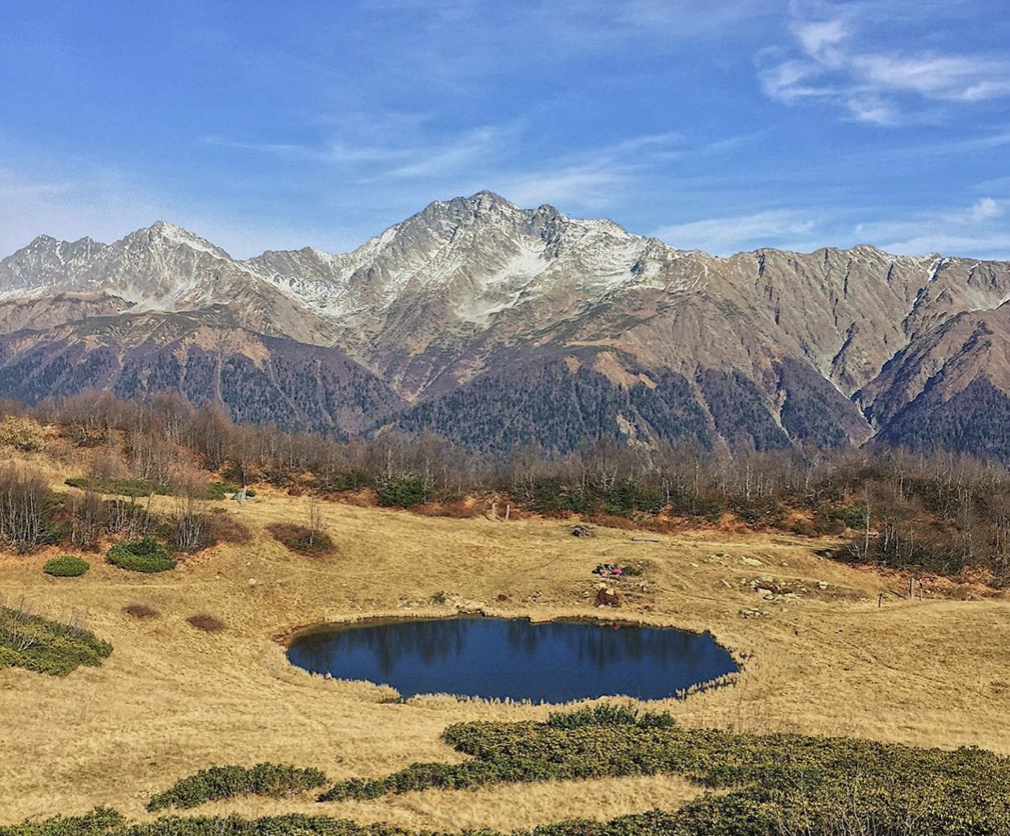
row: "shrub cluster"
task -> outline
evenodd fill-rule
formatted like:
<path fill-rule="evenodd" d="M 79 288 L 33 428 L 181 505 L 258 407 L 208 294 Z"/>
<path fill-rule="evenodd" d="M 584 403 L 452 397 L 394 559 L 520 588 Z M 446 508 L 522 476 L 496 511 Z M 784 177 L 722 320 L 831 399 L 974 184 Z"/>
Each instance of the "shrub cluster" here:
<path fill-rule="evenodd" d="M 466 723 L 447 728 L 444 739 L 472 760 L 456 764 L 417 764 L 379 781 L 344 781 L 322 798 L 359 798 L 438 787 L 454 789 L 499 783 L 666 773 L 681 775 L 711 790 L 676 810 L 655 810 L 602 822 L 570 821 L 545 825 L 512 836 L 870 836 L 1008 836 L 1010 829 L 1010 760 L 973 747 L 947 751 L 849 739 L 783 735 L 754 735 L 643 724 L 644 716 L 627 709 L 577 711 L 566 720 L 560 714 L 545 723 Z M 293 815 L 252 820 L 235 817 L 163 818 L 151 823 L 130 825 L 115 811 L 98 809 L 84 817 L 35 821 L 0 829 L 0 836 L 258 836 L 411 836 L 407 831 L 386 825 L 361 825 L 328 817 Z M 152 812 L 170 806 L 189 808 L 208 801 L 252 793 L 280 797 L 325 784 L 322 772 L 261 764 L 255 768 L 216 767 L 188 778 L 149 802 Z M 470 836 L 499 836 L 488 829 Z"/>
<path fill-rule="evenodd" d="M 152 812 L 172 807 L 191 809 L 207 802 L 232 798 L 237 796 L 254 795 L 281 798 L 293 796 L 305 791 L 318 788 L 327 782 L 326 775 L 317 769 L 262 763 L 249 768 L 238 766 L 214 766 L 181 780 L 168 790 L 152 798 L 146 808 Z"/>
<path fill-rule="evenodd" d="M 176 562 L 169 552 L 167 546 L 154 538 L 149 536 L 138 540 L 114 544 L 107 552 L 107 558 L 109 562 L 123 569 L 144 573 L 157 573 L 167 571 L 175 568 Z"/>
<path fill-rule="evenodd" d="M 7 667 L 20 667 L 36 672 L 65 677 L 80 665 L 97 666 L 112 652 L 111 645 L 97 638 L 90 632 L 80 627 L 54 622 L 29 612 L 24 607 L 14 608 L 0 606 L 0 669 Z"/>
<path fill-rule="evenodd" d="M 303 555 L 321 556 L 331 553 L 335 547 L 331 537 L 325 532 L 311 529 L 311 527 L 292 523 L 272 523 L 267 528 L 273 537 L 292 551 Z"/>
<path fill-rule="evenodd" d="M 44 572 L 49 575 L 56 577 L 77 577 L 83 575 L 89 570 L 90 566 L 89 562 L 81 557 L 69 555 L 61 555 L 46 562 L 44 566 Z"/>
<path fill-rule="evenodd" d="M 634 726 L 640 728 L 672 728 L 676 723 L 670 712 L 640 712 L 632 706 L 622 706 L 605 703 L 600 705 L 572 711 L 551 713 L 547 722 L 549 728 L 572 729 L 590 726 Z"/>
<path fill-rule="evenodd" d="M 65 485 L 102 494 L 138 498 L 152 495 L 171 496 L 174 490 L 168 485 L 160 482 L 143 479 L 115 478 L 83 477 L 74 477 L 65 479 Z"/>
<path fill-rule="evenodd" d="M 930 750 L 851 739 L 782 735 L 752 735 L 701 729 L 681 729 L 620 708 L 601 711 L 590 709 L 553 717 L 545 723 L 468 723 L 448 727 L 444 739 L 472 759 L 459 764 L 419 763 L 381 779 L 341 781 L 321 796 L 320 800 L 363 798 L 430 788 L 458 789 L 498 783 L 676 773 L 722 794 L 708 794 L 676 811 L 648 813 L 586 828 L 586 823 L 565 823 L 536 829 L 537 836 L 604 834 L 627 836 L 775 836 L 871 833 L 893 835 L 967 836 L 1010 833 L 1010 760 L 980 749 Z M 846 822 L 858 824 L 857 830 L 840 829 Z"/>
<path fill-rule="evenodd" d="M 38 452 L 44 449 L 46 437 L 44 427 L 37 421 L 27 416 L 9 415 L 0 420 L 0 446 L 6 446 L 22 452 Z"/>
<path fill-rule="evenodd" d="M 384 507 L 394 507 L 407 508 L 422 504 L 428 501 L 432 492 L 426 481 L 420 477 L 407 475 L 387 480 L 378 485 L 376 489 L 380 505 Z"/>

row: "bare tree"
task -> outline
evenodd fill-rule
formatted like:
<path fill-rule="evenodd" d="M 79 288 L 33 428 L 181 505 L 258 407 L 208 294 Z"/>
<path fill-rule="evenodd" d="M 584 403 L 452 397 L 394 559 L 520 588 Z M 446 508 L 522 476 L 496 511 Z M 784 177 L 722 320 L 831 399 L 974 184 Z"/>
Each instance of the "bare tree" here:
<path fill-rule="evenodd" d="M 323 531 L 322 509 L 321 504 L 317 497 L 310 495 L 308 499 L 308 543 L 309 547 L 313 547 L 319 536 Z"/>
<path fill-rule="evenodd" d="M 179 549 L 185 551 L 195 551 L 205 544 L 209 526 L 209 522 L 206 509 L 208 486 L 205 476 L 198 471 L 186 469 L 177 469 L 171 477 L 171 485 L 173 489 L 173 506 L 172 521 L 174 542 Z"/>
<path fill-rule="evenodd" d="M 0 468 L 0 540 L 20 553 L 32 552 L 41 545 L 51 523 L 52 512 L 48 482 L 42 474 L 34 469 L 17 467 L 11 462 Z"/>
<path fill-rule="evenodd" d="M 82 549 L 92 549 L 97 546 L 106 520 L 106 508 L 100 496 L 89 489 L 82 494 L 74 494 L 68 499 L 67 508 L 70 518 L 70 539 L 73 546 Z"/>

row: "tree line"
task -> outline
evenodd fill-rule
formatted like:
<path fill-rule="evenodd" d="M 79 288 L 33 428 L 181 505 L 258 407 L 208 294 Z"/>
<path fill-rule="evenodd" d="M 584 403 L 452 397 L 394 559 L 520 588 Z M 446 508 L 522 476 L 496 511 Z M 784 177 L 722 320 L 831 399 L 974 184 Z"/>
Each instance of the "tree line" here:
<path fill-rule="evenodd" d="M 568 454 L 548 454 L 531 445 L 495 454 L 464 449 L 434 435 L 404 436 L 391 431 L 347 441 L 320 434 L 287 432 L 271 425 L 236 425 L 216 403 L 194 408 L 178 394 L 159 394 L 142 403 L 120 400 L 106 393 L 87 393 L 29 408 L 11 401 L 0 405 L 0 442 L 61 455 L 61 448 L 89 449 L 89 478 L 169 486 L 176 503 L 179 545 L 191 547 L 206 537 L 197 503 L 207 490 L 207 471 L 236 486 L 266 483 L 295 492 L 321 494 L 362 493 L 389 507 L 421 507 L 430 513 L 465 515 L 484 512 L 492 500 L 522 513 L 564 515 L 664 529 L 715 524 L 778 529 L 800 536 L 845 535 L 848 543 L 835 554 L 841 559 L 952 574 L 974 567 L 988 573 L 996 584 L 1010 583 L 1010 472 L 1000 463 L 947 452 L 924 454 L 886 447 L 790 450 L 738 453 L 694 443 L 629 444 L 606 438 L 587 441 Z M 0 476 L 0 528 L 21 513 L 9 478 Z M 145 526 L 143 500 L 124 499 L 113 526 Z M 97 499 L 73 499 L 82 506 L 75 519 L 83 539 L 97 526 Z M 23 426 L 56 427 L 55 436 L 42 440 Z M 37 484 L 31 499 L 32 508 L 40 502 Z M 21 436 L 9 429 L 21 421 Z"/>

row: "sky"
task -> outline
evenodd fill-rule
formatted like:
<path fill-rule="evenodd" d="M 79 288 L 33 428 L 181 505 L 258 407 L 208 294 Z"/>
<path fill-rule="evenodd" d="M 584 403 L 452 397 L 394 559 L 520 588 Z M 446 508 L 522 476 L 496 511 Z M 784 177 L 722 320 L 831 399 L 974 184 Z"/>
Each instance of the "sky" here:
<path fill-rule="evenodd" d="M 868 243 L 896 253 L 1010 258 L 1010 4 L 1002 0 L 413 0 L 0 0 L 0 256 L 44 233 L 71 240 L 87 235 L 106 242 L 160 219 L 183 225 L 240 257 L 309 245 L 336 253 L 350 249 L 431 202 L 490 189 L 527 208 L 549 203 L 573 217 L 608 217 L 637 233 L 721 255 L 764 246 L 803 250 Z"/>

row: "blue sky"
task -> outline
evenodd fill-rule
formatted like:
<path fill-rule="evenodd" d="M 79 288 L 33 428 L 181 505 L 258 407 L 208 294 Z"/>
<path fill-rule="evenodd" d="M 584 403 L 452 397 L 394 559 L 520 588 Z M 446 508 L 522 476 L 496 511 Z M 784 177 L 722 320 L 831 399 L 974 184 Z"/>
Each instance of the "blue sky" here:
<path fill-rule="evenodd" d="M 437 199 L 491 188 L 528 207 L 548 202 L 575 217 L 608 216 L 635 232 L 721 254 L 764 246 L 800 249 L 870 243 L 898 252 L 1010 257 L 1010 9 L 1004 0 L 876 0 L 870 3 L 799 0 L 167 0 L 6 0 L 0 13 L 0 254 L 12 251 L 39 233 L 110 240 L 160 218 L 180 223 L 240 256 L 307 244 L 342 252 Z"/>

